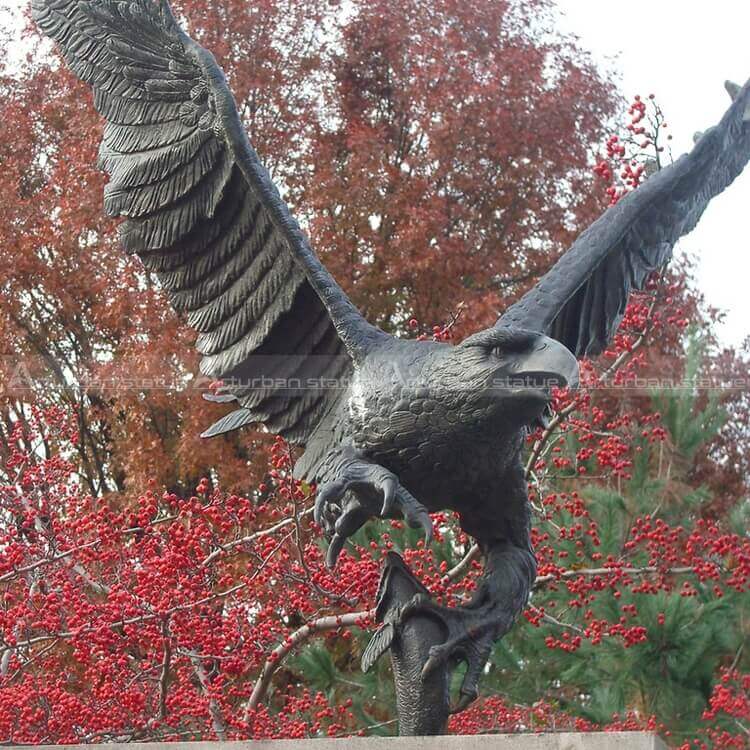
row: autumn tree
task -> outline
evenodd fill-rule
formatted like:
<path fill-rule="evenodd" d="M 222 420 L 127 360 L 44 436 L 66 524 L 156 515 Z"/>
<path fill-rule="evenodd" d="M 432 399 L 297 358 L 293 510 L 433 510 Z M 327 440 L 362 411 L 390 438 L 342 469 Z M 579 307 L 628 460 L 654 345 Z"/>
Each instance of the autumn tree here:
<path fill-rule="evenodd" d="M 466 328 L 490 323 L 516 293 L 544 270 L 600 208 L 590 188 L 589 154 L 614 106 L 612 87 L 573 43 L 554 32 L 554 17 L 548 3 L 468 2 L 384 2 L 360 3 L 341 32 L 341 46 L 331 61 L 323 99 L 323 117 L 315 124 L 315 176 L 301 185 L 299 202 L 311 210 L 313 236 L 327 263 L 352 291 L 366 314 L 386 329 L 396 330 L 413 314 L 421 320 L 439 322 L 457 301 L 467 302 Z"/>
<path fill-rule="evenodd" d="M 201 444 L 196 436 L 216 415 L 201 399 L 191 336 L 138 265 L 122 254 L 100 209 L 103 178 L 93 167 L 100 126 L 85 88 L 74 82 L 30 28 L 33 53 L 27 61 L 3 60 L 1 109 L 6 137 L 0 147 L 1 329 L 4 335 L 0 447 L 0 737 L 30 743 L 328 736 L 396 731 L 388 660 L 365 677 L 358 660 L 368 639 L 382 554 L 396 548 L 436 595 L 455 605 L 471 593 L 482 567 L 451 514 L 434 515 L 435 541 L 428 547 L 400 522 L 367 526 L 352 540 L 334 577 L 325 567 L 320 531 L 312 521 L 310 488 L 292 480 L 288 445 L 250 432 Z M 324 260 L 374 322 L 403 335 L 449 340 L 487 322 L 556 258 L 583 224 L 647 176 L 663 142 L 642 127 L 654 103 L 636 98 L 624 133 L 606 131 L 617 104 L 613 89 L 572 41 L 554 31 L 554 8 L 549 2 L 346 2 L 307 0 L 185 0 L 176 4 L 198 40 L 215 51 L 229 76 L 252 140 L 308 227 Z M 634 378 L 671 373 L 674 379 L 747 373 L 747 355 L 721 350 L 712 336 L 714 313 L 705 309 L 685 267 L 674 266 L 634 297 L 612 348 L 596 362 L 582 362 L 585 388 L 578 394 L 557 393 L 551 428 L 529 435 L 526 470 L 534 508 L 539 575 L 525 619 L 493 652 L 480 701 L 451 721 L 451 732 L 616 728 L 657 728 L 683 748 L 743 747 L 750 719 L 747 635 L 750 552 L 746 534 L 748 405 L 745 390 L 634 387 Z"/>
<path fill-rule="evenodd" d="M 382 659 L 373 674 L 361 675 L 358 661 L 371 633 L 374 597 L 383 554 L 396 549 L 437 596 L 456 605 L 473 591 L 482 569 L 475 550 L 449 513 L 434 514 L 435 541 L 429 546 L 399 520 L 365 527 L 345 550 L 335 575 L 325 567 L 320 531 L 311 520 L 309 488 L 292 479 L 289 446 L 277 439 L 271 451 L 269 480 L 248 497 L 212 489 L 205 479 L 185 498 L 152 485 L 123 508 L 92 496 L 75 481 L 72 449 L 81 438 L 63 409 L 31 410 L 26 420 L 15 422 L 0 495 L 0 731 L 14 742 L 48 743 L 81 741 L 342 736 L 360 731 L 390 734 L 396 729 L 389 664 Z M 695 389 L 635 394 L 650 401 L 645 411 L 635 401 L 611 398 L 635 376 L 649 374 L 645 353 L 685 317 L 679 283 L 655 285 L 631 304 L 619 342 L 600 363 L 583 364 L 585 388 L 577 394 L 558 394 L 554 424 L 529 436 L 527 474 L 532 494 L 539 573 L 525 617 L 493 653 L 479 702 L 450 721 L 452 732 L 624 729 L 657 729 L 683 750 L 742 747 L 750 713 L 743 694 L 750 670 L 743 647 L 750 586 L 750 551 L 741 496 L 722 520 L 703 516 L 711 494 L 690 476 L 698 455 L 723 427 L 727 415 L 714 395 L 704 399 Z M 706 365 L 705 354 L 694 335 L 689 337 L 684 368 L 688 378 Z M 64 449 L 47 458 L 40 446 L 57 442 Z"/>
<path fill-rule="evenodd" d="M 308 223 L 314 243 L 348 291 L 372 319 L 393 331 L 415 314 L 438 323 L 458 300 L 471 302 L 465 323 L 487 322 L 523 282 L 547 266 L 594 210 L 587 159 L 614 104 L 612 89 L 570 41 L 553 32 L 549 3 L 351 3 L 268 0 L 255 3 L 188 0 L 177 4 L 198 40 L 213 50 L 228 73 L 245 124 L 258 152 Z M 263 439 L 250 433 L 205 443 L 196 437 L 217 415 L 201 398 L 191 334 L 177 319 L 139 265 L 120 253 L 113 224 L 101 214 L 103 178 L 94 165 L 100 124 L 87 89 L 72 78 L 30 28 L 34 50 L 28 60 L 6 63 L 1 107 L 6 136 L 2 145 L 2 285 L 5 300 L 0 315 L 5 344 L 3 412 L 5 455 L 12 423 L 29 401 L 67 407 L 78 418 L 80 472 L 95 496 L 140 487 L 150 478 L 182 493 L 206 475 L 228 487 L 245 487 L 263 472 Z"/>

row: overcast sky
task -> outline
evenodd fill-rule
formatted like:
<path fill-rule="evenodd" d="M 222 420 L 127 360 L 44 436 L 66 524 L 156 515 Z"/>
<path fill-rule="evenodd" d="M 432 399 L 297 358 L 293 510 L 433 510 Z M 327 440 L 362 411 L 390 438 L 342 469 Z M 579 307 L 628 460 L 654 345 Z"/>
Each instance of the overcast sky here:
<path fill-rule="evenodd" d="M 693 134 L 716 123 L 730 102 L 722 84 L 727 78 L 743 85 L 750 76 L 750 4 L 745 0 L 713 0 L 709 3 L 692 0 L 557 0 L 564 13 L 563 26 L 580 37 L 582 45 L 619 72 L 625 95 L 655 93 L 663 109 L 674 138 L 672 146 L 675 158 L 691 147 Z M 750 233 L 748 229 L 750 210 L 750 172 L 750 167 L 729 189 L 710 205 L 696 230 L 681 241 L 680 251 L 697 255 L 699 284 L 709 303 L 726 310 L 727 318 L 721 332 L 724 343 L 739 345 L 750 333 Z"/>
<path fill-rule="evenodd" d="M 602 64 L 618 72 L 625 95 L 655 93 L 666 115 L 674 138 L 672 146 L 675 157 L 692 147 L 692 134 L 716 123 L 730 102 L 722 84 L 726 78 L 743 84 L 750 76 L 750 4 L 745 0 L 713 0 L 709 3 L 680 0 L 557 0 L 563 12 L 563 29 L 579 35 L 583 47 L 589 49 Z M 747 218 L 750 213 L 750 169 L 709 207 L 697 229 L 680 242 L 680 252 L 697 255 L 699 284 L 709 303 L 726 310 L 727 318 L 721 332 L 723 341 L 738 346 L 750 333 L 750 235 Z M 1 0 L 0 12 L 19 14 L 27 0 Z"/>

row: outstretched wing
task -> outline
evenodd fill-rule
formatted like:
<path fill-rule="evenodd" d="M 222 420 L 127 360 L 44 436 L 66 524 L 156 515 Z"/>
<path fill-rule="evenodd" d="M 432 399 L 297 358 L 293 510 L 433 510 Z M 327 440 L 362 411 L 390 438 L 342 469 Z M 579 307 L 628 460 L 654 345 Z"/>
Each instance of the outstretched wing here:
<path fill-rule="evenodd" d="M 676 240 L 694 228 L 710 200 L 724 190 L 740 173 L 750 158 L 750 87 L 750 82 L 743 88 L 727 83 L 727 88 L 734 101 L 718 125 L 703 134 L 691 152 L 655 174 L 609 209 L 583 233 L 546 275 L 525 295 L 502 315 L 497 324 L 541 331 L 557 339 L 578 356 L 599 354 L 608 346 L 623 316 L 631 290 L 642 289 L 650 273 L 664 265 L 670 257 Z"/>
<path fill-rule="evenodd" d="M 258 422 L 296 442 L 304 442 L 341 392 L 321 384 L 346 375 L 356 358 L 383 333 L 366 322 L 320 263 L 260 162 L 241 125 L 233 97 L 213 56 L 190 39 L 177 25 L 166 0 L 32 0 L 34 17 L 45 33 L 57 41 L 72 72 L 93 87 L 95 107 L 107 119 L 99 162 L 111 177 L 105 192 L 105 208 L 110 216 L 125 217 L 120 236 L 127 251 L 138 254 L 149 271 L 155 272 L 177 311 L 186 313 L 189 324 L 198 331 L 197 347 L 202 355 L 201 372 L 226 383 L 216 401 L 238 400 L 241 406 L 207 431 L 208 436 Z"/>

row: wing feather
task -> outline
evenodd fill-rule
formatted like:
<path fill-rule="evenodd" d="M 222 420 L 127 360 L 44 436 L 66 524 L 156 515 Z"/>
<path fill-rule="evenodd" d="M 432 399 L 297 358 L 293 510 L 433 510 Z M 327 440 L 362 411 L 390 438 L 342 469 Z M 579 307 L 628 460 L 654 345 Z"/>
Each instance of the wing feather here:
<path fill-rule="evenodd" d="M 692 151 L 650 177 L 639 187 L 610 208 L 583 233 L 546 275 L 525 295 L 502 315 L 497 324 L 541 331 L 556 338 L 579 356 L 599 354 L 608 346 L 623 317 L 631 290 L 643 289 L 650 274 L 668 262 L 677 239 L 694 228 L 711 199 L 725 189 L 740 173 L 750 158 L 750 82 L 737 92 L 733 90 L 734 101 L 718 125 L 705 133 Z"/>
<path fill-rule="evenodd" d="M 345 376 L 366 347 L 386 334 L 367 324 L 316 257 L 243 132 L 233 99 L 214 58 L 180 30 L 165 0 L 32 0 L 32 12 L 43 31 L 57 42 L 71 70 L 93 88 L 95 106 L 106 121 L 98 164 L 110 175 L 104 198 L 105 209 L 110 216 L 125 218 L 119 232 L 126 251 L 139 255 L 148 271 L 155 273 L 175 309 L 187 314 L 189 324 L 197 330 L 202 372 L 226 382 L 218 401 L 238 400 L 241 405 L 207 432 L 214 435 L 255 422 L 265 422 L 269 428 L 303 443 L 341 395 L 336 389 L 284 386 L 285 380 Z M 248 382 L 250 376 L 265 378 L 263 388 Z"/>

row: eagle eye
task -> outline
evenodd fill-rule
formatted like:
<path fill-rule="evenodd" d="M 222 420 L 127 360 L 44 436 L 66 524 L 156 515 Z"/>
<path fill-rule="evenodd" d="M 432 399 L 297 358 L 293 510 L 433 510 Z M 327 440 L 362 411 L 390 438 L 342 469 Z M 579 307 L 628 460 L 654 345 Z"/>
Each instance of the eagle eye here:
<path fill-rule="evenodd" d="M 537 339 L 537 336 L 524 333 L 508 338 L 496 345 L 490 348 L 490 353 L 495 356 L 501 358 L 510 354 L 521 354 L 530 350 Z"/>

